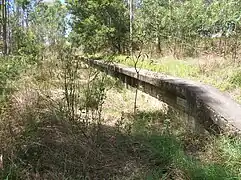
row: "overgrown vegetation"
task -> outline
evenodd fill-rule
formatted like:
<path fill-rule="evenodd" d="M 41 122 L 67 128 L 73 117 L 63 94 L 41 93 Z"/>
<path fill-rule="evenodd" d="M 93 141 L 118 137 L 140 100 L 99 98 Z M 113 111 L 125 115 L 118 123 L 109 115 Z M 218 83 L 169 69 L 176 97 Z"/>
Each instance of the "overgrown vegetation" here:
<path fill-rule="evenodd" d="M 122 51 L 116 51 L 116 47 L 106 41 L 101 41 L 104 45 L 98 42 L 99 48 L 94 51 L 87 51 L 93 55 L 99 54 L 109 56 L 118 54 L 116 59 L 120 62 L 134 67 L 134 63 L 130 58 L 126 60 L 126 55 L 135 54 L 141 52 L 148 55 L 150 60 L 140 64 L 143 68 L 176 76 L 194 79 L 215 86 L 223 91 L 227 91 L 230 95 L 239 101 L 241 100 L 239 75 L 240 69 L 240 58 L 239 54 L 240 38 L 240 19 L 241 15 L 239 10 L 241 6 L 240 2 L 233 0 L 221 0 L 207 1 L 201 0 L 179 1 L 173 0 L 169 1 L 161 0 L 148 0 L 138 1 L 132 0 L 119 2 L 119 5 L 114 3 L 118 1 L 102 1 L 104 2 L 90 1 L 82 1 L 77 3 L 77 1 L 68 1 L 68 7 L 72 13 L 73 19 L 73 27 L 72 36 L 79 40 L 76 44 L 83 47 L 87 44 L 87 48 L 92 47 L 88 44 L 94 44 L 101 38 L 108 39 L 110 35 L 98 27 L 112 28 L 113 32 L 125 29 L 122 34 L 116 35 L 112 33 L 113 36 L 120 42 Z M 95 11 L 94 7 L 98 10 L 102 8 L 105 13 L 97 13 L 101 16 L 92 15 L 99 18 L 98 21 L 92 22 L 92 17 L 91 12 L 93 15 Z M 115 27 L 112 23 L 118 19 L 121 23 L 124 19 L 130 23 L 122 23 Z M 88 10 L 88 15 L 79 13 L 79 11 L 85 12 L 82 7 Z M 95 40 L 91 39 L 88 33 L 94 33 Z M 115 14 L 122 14 L 121 18 Z M 115 12 L 110 7 L 114 6 Z M 93 28 L 90 32 L 88 28 Z M 87 41 L 89 43 L 81 43 Z M 129 28 L 129 31 L 125 30 Z"/>
<path fill-rule="evenodd" d="M 194 57 L 206 54 L 213 54 L 227 58 L 238 59 L 240 40 L 240 12 L 241 2 L 233 0 L 222 0 L 206 1 L 200 0 L 180 1 L 172 0 L 168 1 L 164 0 L 150 0 L 136 1 L 132 0 L 127 2 L 111 0 L 107 1 L 79 1 L 69 0 L 69 8 L 74 17 L 73 26 L 73 30 L 77 35 L 80 44 L 88 48 L 93 46 L 98 47 L 98 52 L 105 51 L 110 48 L 114 52 L 123 53 L 128 52 L 130 41 L 131 40 L 132 50 L 142 49 L 151 54 L 164 55 L 171 54 L 175 57 L 179 58 L 184 57 Z M 133 28 L 132 34 L 127 30 Z M 110 43 L 110 40 L 114 41 L 116 43 Z M 130 28 L 128 23 L 131 21 Z M 96 54 L 96 51 L 91 52 Z M 96 44 L 98 41 L 98 46 Z"/>
<path fill-rule="evenodd" d="M 187 59 L 177 60 L 172 57 L 168 57 L 159 59 L 151 58 L 147 58 L 143 61 L 139 61 L 138 64 L 127 56 L 120 55 L 114 56 L 106 56 L 98 55 L 96 56 L 92 56 L 92 58 L 96 58 L 96 57 L 104 59 L 108 61 L 112 60 L 111 61 L 133 67 L 137 66 L 139 68 L 145 69 L 164 74 L 189 79 L 211 85 L 221 90 L 221 91 L 229 93 L 233 98 L 240 102 L 241 102 L 240 85 L 240 66 L 238 65 L 236 66 L 231 63 L 230 62 L 219 58 L 217 61 L 215 58 L 207 60 L 199 58 L 193 59 Z"/>
<path fill-rule="evenodd" d="M 230 138 L 223 135 L 216 137 L 204 134 L 197 134 L 188 127 L 185 115 L 172 109 L 165 104 L 141 92 L 137 89 L 126 89 L 121 82 L 93 68 L 86 62 L 75 56 L 79 53 L 87 57 L 91 54 L 101 53 L 107 55 L 119 53 L 129 53 L 134 55 L 129 58 L 122 55 L 115 57 L 114 61 L 135 67 L 137 75 L 144 68 L 159 72 L 163 72 L 182 77 L 191 77 L 197 80 L 203 80 L 226 90 L 240 89 L 240 67 L 236 64 L 238 59 L 240 3 L 236 1 L 213 1 L 208 3 L 200 0 L 182 1 L 162 1 L 148 0 L 132 2 L 134 7 L 133 34 L 129 33 L 130 23 L 128 2 L 119 0 L 96 1 L 90 0 L 61 2 L 33 1 L 20 0 L 16 1 L 3 0 L 1 7 L 2 55 L 0 59 L 0 179 L 6 180 L 25 179 L 157 179 L 181 179 L 186 180 L 215 179 L 241 179 L 241 141 L 238 137 Z M 153 53 L 156 48 L 159 52 L 154 55 L 168 54 L 169 50 L 177 57 L 191 56 L 206 53 L 212 53 L 226 57 L 224 65 L 220 62 L 210 66 L 197 62 L 170 59 L 162 60 L 153 59 Z M 223 70 L 217 70 L 226 65 L 227 60 L 231 64 Z M 209 37 L 221 32 L 222 36 L 218 38 Z M 135 55 L 136 49 L 140 49 L 143 54 Z M 236 63 L 228 59 L 231 54 Z M 221 82 L 216 81 L 217 75 Z M 226 76 L 228 81 L 223 83 Z M 229 66 L 231 71 L 226 72 Z M 193 11 L 188 10 L 193 7 Z"/>

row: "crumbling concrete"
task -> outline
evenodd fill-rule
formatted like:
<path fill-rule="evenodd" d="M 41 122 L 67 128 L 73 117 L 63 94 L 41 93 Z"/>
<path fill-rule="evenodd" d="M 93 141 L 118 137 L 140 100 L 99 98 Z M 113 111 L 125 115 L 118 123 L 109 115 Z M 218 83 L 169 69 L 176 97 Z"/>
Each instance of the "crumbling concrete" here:
<path fill-rule="evenodd" d="M 133 87 L 138 86 L 144 92 L 149 94 L 154 97 L 155 97 L 171 106 L 180 110 L 184 112 L 195 119 L 195 124 L 199 124 L 199 126 L 210 132 L 217 133 L 227 132 L 233 134 L 241 134 L 241 105 L 233 100 L 229 96 L 222 93 L 218 90 L 210 86 L 189 80 L 165 75 L 159 73 L 153 72 L 146 70 L 141 70 L 138 79 L 135 69 L 118 64 L 105 63 L 105 61 L 97 60 L 89 60 L 89 63 L 94 66 L 107 73 L 120 79 L 127 84 Z"/>

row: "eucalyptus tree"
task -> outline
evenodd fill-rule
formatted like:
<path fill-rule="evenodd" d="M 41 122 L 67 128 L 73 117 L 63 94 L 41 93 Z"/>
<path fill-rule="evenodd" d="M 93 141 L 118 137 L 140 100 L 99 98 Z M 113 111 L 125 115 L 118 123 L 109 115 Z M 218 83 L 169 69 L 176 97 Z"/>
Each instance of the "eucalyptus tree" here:
<path fill-rule="evenodd" d="M 182 1 L 178 0 L 142 0 L 135 16 L 135 35 L 139 41 L 147 47 L 151 44 L 156 44 L 157 52 L 160 52 L 162 48 L 169 47 L 175 54 L 192 55 L 200 53 L 207 50 L 213 52 L 218 53 L 219 51 L 223 51 L 231 53 L 236 52 L 239 42 L 240 33 L 241 1 L 231 0 L 215 0 L 211 1 L 195 0 Z"/>
<path fill-rule="evenodd" d="M 3 54 L 7 54 L 7 15 L 8 17 L 7 12 L 7 7 L 8 1 L 4 0 L 1 1 L 1 7 L 0 5 L 1 11 L 1 22 L 2 28 L 1 26 L 2 31 L 3 47 Z"/>
<path fill-rule="evenodd" d="M 168 6 L 168 2 L 163 0 L 143 0 L 141 5 L 139 9 L 136 11 L 135 20 L 135 37 L 136 37 L 143 43 L 153 43 L 157 40 L 156 48 L 159 53 L 161 50 L 161 46 L 160 44 L 161 38 L 167 39 L 167 34 L 166 34 L 162 31 L 166 28 L 167 19 L 169 15 L 167 11 Z"/>
<path fill-rule="evenodd" d="M 68 0 L 68 7 L 73 18 L 72 26 L 73 32 L 77 34 L 79 40 L 79 45 L 83 46 L 85 52 L 95 53 L 96 52 L 105 49 L 110 49 L 111 51 L 120 53 L 125 51 L 128 46 L 129 25 L 128 10 L 128 5 L 121 0 L 105 0 L 101 1 L 91 0 Z"/>
<path fill-rule="evenodd" d="M 2 0 L 1 11 L 1 28 L 3 43 L 3 53 L 6 54 L 12 53 L 15 54 L 29 54 L 34 56 L 38 54 L 42 48 L 48 44 L 52 45 L 57 42 L 57 39 L 64 36 L 65 32 L 67 10 L 64 4 L 59 1 L 55 1 L 48 3 L 42 0 Z"/>
<path fill-rule="evenodd" d="M 59 1 L 54 1 L 56 2 L 50 4 L 42 3 L 35 7 L 35 10 L 30 14 L 31 26 L 31 31 L 36 35 L 36 39 L 42 44 L 49 45 L 47 46 L 52 46 L 56 45 L 56 44 L 60 38 L 64 37 L 64 36 L 66 32 L 66 22 L 67 10 L 65 5 L 64 5 Z"/>

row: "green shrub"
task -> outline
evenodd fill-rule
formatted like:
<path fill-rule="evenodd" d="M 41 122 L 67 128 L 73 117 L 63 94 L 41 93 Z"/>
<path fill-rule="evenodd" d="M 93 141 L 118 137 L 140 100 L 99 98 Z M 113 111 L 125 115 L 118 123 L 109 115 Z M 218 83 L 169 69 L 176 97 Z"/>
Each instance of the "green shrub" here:
<path fill-rule="evenodd" d="M 0 105 L 1 103 L 1 102 L 5 101 L 8 95 L 13 89 L 13 88 L 11 85 L 12 82 L 17 80 L 20 76 L 21 72 L 22 72 L 26 69 L 28 64 L 30 60 L 27 57 L 11 56 L 7 57 L 4 57 L 0 58 Z"/>
<path fill-rule="evenodd" d="M 230 83 L 231 83 L 239 87 L 241 87 L 241 70 L 237 71 L 237 72 L 233 74 L 233 77 L 232 75 L 230 79 Z"/>

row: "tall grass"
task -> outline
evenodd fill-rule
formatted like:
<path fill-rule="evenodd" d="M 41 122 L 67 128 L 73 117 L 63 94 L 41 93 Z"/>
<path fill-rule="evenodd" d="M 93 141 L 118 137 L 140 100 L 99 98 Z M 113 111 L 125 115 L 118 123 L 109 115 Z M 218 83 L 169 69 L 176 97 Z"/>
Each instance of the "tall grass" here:
<path fill-rule="evenodd" d="M 211 179 L 215 180 L 218 179 L 224 180 L 229 179 L 241 179 L 241 174 L 240 162 L 241 154 L 240 147 L 241 140 L 237 138 L 231 139 L 225 136 L 216 137 L 199 135 L 192 133 L 186 128 L 185 123 L 177 121 L 182 120 L 178 114 L 172 113 L 165 115 L 160 115 L 160 111 L 155 112 L 140 112 L 136 117 L 135 115 L 132 124 L 132 136 L 143 145 L 141 149 L 146 149 L 145 153 L 152 165 L 143 175 L 143 179 L 194 179 L 192 180 Z M 158 128 L 157 131 L 157 122 L 161 121 Z"/>
<path fill-rule="evenodd" d="M 140 68 L 162 73 L 163 74 L 170 75 L 178 77 L 185 78 L 211 85 L 221 90 L 221 91 L 225 91 L 229 93 L 233 98 L 240 102 L 241 102 L 240 85 L 240 66 L 230 63 L 227 59 L 224 63 L 222 59 L 215 60 L 206 59 L 208 60 L 201 60 L 205 62 L 203 62 L 199 59 L 187 59 L 179 60 L 171 58 L 154 59 L 150 58 L 144 60 L 137 63 L 137 67 Z M 128 58 L 127 56 L 120 55 L 116 56 L 102 56 L 102 59 L 106 59 L 118 63 L 133 67 L 135 66 L 135 61 L 133 61 L 133 58 Z"/>
<path fill-rule="evenodd" d="M 4 101 L 5 107 L 0 116 L 0 140 L 1 146 L 0 153 L 3 157 L 3 167 L 0 171 L 0 179 L 8 180 L 21 179 L 140 179 L 221 179 L 241 179 L 240 168 L 240 139 L 231 139 L 225 136 L 217 137 L 197 135 L 189 131 L 180 113 L 170 109 L 165 104 L 158 102 L 139 92 L 137 98 L 137 112 L 133 113 L 133 107 L 135 92 L 121 88 L 119 82 L 89 67 L 73 57 L 73 51 L 62 51 L 61 59 L 46 60 L 40 65 L 28 64 L 15 64 L 11 61 L 4 61 L 1 67 L 4 71 L 5 83 L 15 91 L 8 92 L 8 97 Z"/>
<path fill-rule="evenodd" d="M 22 71 L 24 71 L 26 68 L 26 64 L 22 57 L 1 57 L 0 60 L 0 98 L 2 103 L 7 96 L 7 95 L 11 90 L 11 84 L 14 80 L 18 79 Z"/>

